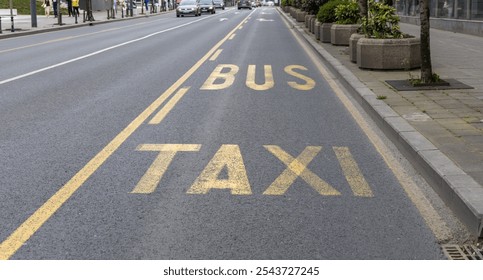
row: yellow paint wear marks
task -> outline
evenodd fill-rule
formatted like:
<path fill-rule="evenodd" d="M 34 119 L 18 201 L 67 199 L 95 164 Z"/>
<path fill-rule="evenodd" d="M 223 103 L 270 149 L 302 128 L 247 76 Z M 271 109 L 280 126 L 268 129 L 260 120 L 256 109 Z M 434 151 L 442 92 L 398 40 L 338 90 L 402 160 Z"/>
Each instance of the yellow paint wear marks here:
<path fill-rule="evenodd" d="M 294 158 L 279 147 L 274 145 L 265 145 L 264 147 L 287 166 L 287 168 L 279 176 L 267 189 L 263 194 L 268 195 L 283 195 L 299 176 L 320 194 L 329 196 L 332 195 L 340 195 L 340 192 L 339 192 L 307 168 L 308 165 L 323 148 L 319 146 L 307 146 L 298 157 Z"/>
<path fill-rule="evenodd" d="M 229 189 L 232 195 L 248 195 L 252 194 L 250 185 L 240 150 L 238 145 L 222 145 L 208 164 L 187 192 L 189 194 L 207 194 L 212 189 Z M 225 168 L 228 175 L 228 179 L 219 179 L 220 174 Z"/>
<path fill-rule="evenodd" d="M 162 122 L 162 121 L 167 115 L 175 106 L 179 101 L 186 93 L 189 89 L 191 87 L 184 87 L 178 90 L 178 91 L 167 103 L 149 122 L 149 124 L 158 124 Z"/>
<path fill-rule="evenodd" d="M 271 65 L 264 65 L 264 69 L 265 83 L 260 85 L 256 83 L 255 79 L 256 75 L 256 65 L 249 65 L 248 67 L 247 74 L 246 85 L 250 88 L 254 90 L 261 91 L 270 89 L 274 87 L 274 82 L 272 69 Z"/>
<path fill-rule="evenodd" d="M 166 170 L 178 152 L 195 152 L 200 151 L 201 145 L 193 144 L 142 144 L 137 147 L 137 151 L 154 151 L 159 153 L 147 171 L 140 180 L 134 189 L 131 193 L 144 194 L 148 194 L 154 192 Z"/>
<path fill-rule="evenodd" d="M 441 241 L 450 240 L 452 237 L 451 231 L 427 198 L 410 176 L 403 171 L 404 170 L 400 163 L 391 153 L 389 149 L 381 138 L 375 133 L 356 108 L 344 93 L 335 80 L 331 76 L 325 66 L 320 62 L 319 57 L 315 54 L 313 50 L 309 48 L 289 25 L 284 19 L 288 28 L 301 46 L 312 59 L 318 70 L 327 81 L 336 95 L 341 101 L 372 143 L 375 148 L 384 160 L 386 164 L 392 171 L 410 199 L 418 209 L 426 223 L 431 229 L 436 238 Z"/>
<path fill-rule="evenodd" d="M 348 147 L 332 147 L 337 157 L 346 179 L 350 186 L 354 195 L 362 197 L 373 197 L 373 193 L 361 172 Z"/>
<path fill-rule="evenodd" d="M 228 64 L 219 64 L 210 75 L 200 89 L 203 90 L 216 90 L 225 89 L 229 87 L 233 84 L 235 80 L 235 76 L 238 72 L 240 68 L 236 65 Z M 228 71 L 225 70 L 228 69 Z"/>
<path fill-rule="evenodd" d="M 233 40 L 235 38 L 236 34 L 232 34 L 229 38 L 228 40 Z"/>
<path fill-rule="evenodd" d="M 242 30 L 243 28 L 243 26 L 241 26 L 237 29 Z"/>
<path fill-rule="evenodd" d="M 310 90 L 314 88 L 316 84 L 314 80 L 302 74 L 295 72 L 294 69 L 298 69 L 306 71 L 308 70 L 306 67 L 298 65 L 289 65 L 284 68 L 284 71 L 288 74 L 305 81 L 305 84 L 300 84 L 296 82 L 290 81 L 288 83 L 289 86 L 295 89 L 300 90 L 306 90 L 304 91 Z"/>
<path fill-rule="evenodd" d="M 211 61 L 215 61 L 221 53 L 223 50 L 224 49 L 218 49 L 209 60 Z"/>
<path fill-rule="evenodd" d="M 137 117 L 76 174 L 25 221 L 5 240 L 0 245 L 0 260 L 8 259 L 51 217 L 83 184 L 121 145 L 143 122 L 163 104 L 165 100 L 171 96 L 206 60 L 231 36 L 242 23 L 240 23 L 210 50 L 181 77 Z"/>

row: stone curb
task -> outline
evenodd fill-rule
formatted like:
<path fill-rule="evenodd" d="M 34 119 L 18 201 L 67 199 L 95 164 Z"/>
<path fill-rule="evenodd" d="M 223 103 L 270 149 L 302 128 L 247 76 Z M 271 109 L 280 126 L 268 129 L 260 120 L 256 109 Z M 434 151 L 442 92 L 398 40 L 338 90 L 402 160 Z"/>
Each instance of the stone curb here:
<path fill-rule="evenodd" d="M 471 234 L 478 237 L 483 237 L 483 187 L 457 166 L 453 162 L 403 118 L 384 102 L 377 99 L 376 95 L 367 87 L 349 70 L 340 62 L 329 53 L 297 24 L 282 11 L 278 8 L 279 12 L 291 25 L 320 55 L 335 77 L 339 80 L 352 96 L 372 118 L 378 126 L 400 151 L 414 166 L 428 182 L 446 204 L 465 225 Z"/>

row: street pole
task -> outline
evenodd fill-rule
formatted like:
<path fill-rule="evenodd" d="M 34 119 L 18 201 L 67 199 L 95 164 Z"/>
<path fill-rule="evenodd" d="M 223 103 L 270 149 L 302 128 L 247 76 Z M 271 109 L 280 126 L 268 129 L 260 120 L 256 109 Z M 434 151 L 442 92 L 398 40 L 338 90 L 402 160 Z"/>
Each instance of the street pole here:
<path fill-rule="evenodd" d="M 61 5 L 61 0 L 57 0 L 57 5 L 58 21 L 58 25 L 61 26 L 62 24 L 62 20 Z"/>
<path fill-rule="evenodd" d="M 14 23 L 13 8 L 13 0 L 11 0 L 9 1 L 10 7 L 11 23 L 11 32 L 14 32 L 15 31 L 14 27 Z"/>
<path fill-rule="evenodd" d="M 31 27 L 37 27 L 37 17 L 36 4 L 36 0 L 30 0 L 31 18 Z"/>

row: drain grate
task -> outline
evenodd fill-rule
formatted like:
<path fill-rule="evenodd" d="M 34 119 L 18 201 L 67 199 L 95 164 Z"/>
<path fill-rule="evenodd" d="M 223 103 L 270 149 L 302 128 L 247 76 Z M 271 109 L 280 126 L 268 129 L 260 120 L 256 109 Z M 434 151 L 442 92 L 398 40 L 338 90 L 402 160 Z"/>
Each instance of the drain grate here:
<path fill-rule="evenodd" d="M 449 244 L 447 245 L 443 245 L 442 248 L 444 253 L 448 259 L 453 260 L 483 260 L 483 249 L 479 249 L 479 248 L 473 245 L 459 245 Z"/>

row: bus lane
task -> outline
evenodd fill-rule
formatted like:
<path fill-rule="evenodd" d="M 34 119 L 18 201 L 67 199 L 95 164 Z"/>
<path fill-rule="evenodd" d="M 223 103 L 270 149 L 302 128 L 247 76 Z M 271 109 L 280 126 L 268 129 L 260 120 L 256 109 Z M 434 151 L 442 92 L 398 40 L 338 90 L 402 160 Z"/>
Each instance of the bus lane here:
<path fill-rule="evenodd" d="M 27 227 L 36 234 L 16 256 L 28 258 L 42 254 L 45 258 L 158 259 L 425 259 L 443 258 L 432 233 L 382 157 L 321 73 L 310 55 L 300 46 L 275 10 L 262 8 L 247 14 L 246 18 L 140 115 L 50 200 L 53 205 L 46 205 Z M 35 224 L 38 219 L 44 219 L 46 224 Z"/>

